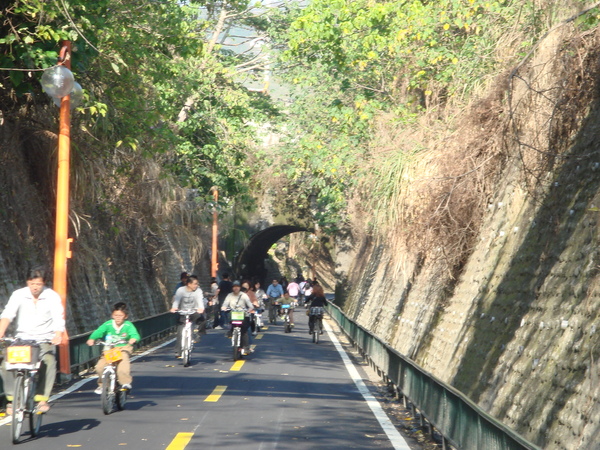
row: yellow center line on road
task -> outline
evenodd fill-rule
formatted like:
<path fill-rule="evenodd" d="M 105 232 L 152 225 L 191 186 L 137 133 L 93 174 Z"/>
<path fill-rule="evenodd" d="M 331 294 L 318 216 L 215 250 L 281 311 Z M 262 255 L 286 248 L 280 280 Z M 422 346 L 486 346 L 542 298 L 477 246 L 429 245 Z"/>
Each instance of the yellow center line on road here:
<path fill-rule="evenodd" d="M 217 402 L 220 398 L 227 388 L 227 386 L 216 386 L 216 387 L 212 392 L 204 401 L 207 402 Z"/>
<path fill-rule="evenodd" d="M 177 434 L 173 440 L 165 450 L 184 450 L 187 445 L 190 441 L 194 434 L 195 433 L 187 433 L 183 432 Z"/>
<path fill-rule="evenodd" d="M 245 362 L 244 360 L 237 360 L 230 369 L 230 371 L 240 371 L 241 368 Z"/>
<path fill-rule="evenodd" d="M 255 339 L 262 339 L 264 335 L 263 333 L 260 333 L 258 334 L 257 335 L 256 337 L 255 335 Z"/>
<path fill-rule="evenodd" d="M 269 327 L 268 326 L 265 326 L 261 327 L 262 330 L 267 331 Z"/>

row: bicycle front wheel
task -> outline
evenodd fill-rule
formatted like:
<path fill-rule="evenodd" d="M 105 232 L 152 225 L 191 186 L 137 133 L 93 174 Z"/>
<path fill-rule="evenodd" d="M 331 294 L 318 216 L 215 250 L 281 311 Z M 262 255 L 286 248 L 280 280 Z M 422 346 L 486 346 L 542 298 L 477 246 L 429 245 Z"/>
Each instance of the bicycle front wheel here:
<path fill-rule="evenodd" d="M 120 385 L 118 388 L 118 392 L 116 396 L 116 405 L 118 410 L 123 410 L 126 404 L 127 400 L 127 389 L 123 389 Z"/>
<path fill-rule="evenodd" d="M 14 390 L 12 418 L 11 433 L 12 431 L 12 440 L 13 444 L 17 444 L 20 438 L 25 414 L 26 404 L 26 396 L 24 380 L 24 376 L 20 373 L 15 380 Z"/>
<path fill-rule="evenodd" d="M 232 338 L 232 342 L 233 360 L 236 361 L 241 357 L 240 351 L 241 331 L 239 327 L 235 327 L 233 331 Z"/>
<path fill-rule="evenodd" d="M 191 334 L 189 329 L 184 331 L 184 335 L 182 341 L 182 358 L 184 367 L 188 367 L 190 364 L 191 354 L 191 350 L 192 342 L 190 334 Z"/>
<path fill-rule="evenodd" d="M 38 437 L 39 433 L 41 427 L 43 414 L 37 411 L 35 407 L 35 403 L 34 398 L 36 390 L 36 382 L 32 379 L 30 383 L 28 400 L 29 420 L 30 432 L 32 437 Z"/>
<path fill-rule="evenodd" d="M 107 372 L 103 374 L 102 385 L 102 392 L 101 397 L 102 405 L 102 409 L 105 415 L 111 414 L 114 409 L 115 402 L 114 381 L 112 378 L 111 373 Z"/>

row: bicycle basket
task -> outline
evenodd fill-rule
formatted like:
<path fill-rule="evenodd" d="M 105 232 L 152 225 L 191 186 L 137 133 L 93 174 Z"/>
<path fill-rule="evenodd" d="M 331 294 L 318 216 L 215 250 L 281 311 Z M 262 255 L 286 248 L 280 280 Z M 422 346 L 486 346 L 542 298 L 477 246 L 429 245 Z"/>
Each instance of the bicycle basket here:
<path fill-rule="evenodd" d="M 234 321 L 243 321 L 245 317 L 245 312 L 243 311 L 231 311 L 231 320 Z"/>
<path fill-rule="evenodd" d="M 5 358 L 7 363 L 12 364 L 36 364 L 39 362 L 40 348 L 36 346 L 26 345 L 16 345 L 10 346 L 5 348 Z"/>
<path fill-rule="evenodd" d="M 108 350 L 104 351 L 103 355 L 104 355 L 105 360 L 110 363 L 117 362 L 121 360 L 122 360 L 122 352 L 120 348 L 116 347 L 115 347 Z"/>

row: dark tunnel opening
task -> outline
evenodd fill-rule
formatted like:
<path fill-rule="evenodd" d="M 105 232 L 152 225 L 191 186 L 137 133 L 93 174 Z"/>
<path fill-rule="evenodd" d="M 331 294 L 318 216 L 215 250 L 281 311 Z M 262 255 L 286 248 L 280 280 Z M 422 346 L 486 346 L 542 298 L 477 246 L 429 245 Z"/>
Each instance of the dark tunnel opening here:
<path fill-rule="evenodd" d="M 257 232 L 250 238 L 247 244 L 242 250 L 237 258 L 234 266 L 234 270 L 239 279 L 253 279 L 260 280 L 263 285 L 267 282 L 266 278 L 268 274 L 268 270 L 265 265 L 265 260 L 268 256 L 268 252 L 272 245 L 285 236 L 295 232 L 304 232 L 309 230 L 305 227 L 286 225 L 276 225 Z"/>

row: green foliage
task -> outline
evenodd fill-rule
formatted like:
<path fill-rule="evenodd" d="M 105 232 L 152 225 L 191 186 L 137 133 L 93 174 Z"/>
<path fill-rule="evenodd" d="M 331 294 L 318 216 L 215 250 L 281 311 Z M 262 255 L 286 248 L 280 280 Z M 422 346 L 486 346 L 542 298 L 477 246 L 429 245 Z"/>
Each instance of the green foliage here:
<path fill-rule="evenodd" d="M 296 87 L 292 102 L 286 150 L 289 159 L 287 174 L 292 185 L 308 194 L 315 194 L 335 224 L 344 219 L 343 210 L 360 167 L 371 167 L 369 143 L 374 130 L 374 118 L 384 112 L 400 126 L 411 127 L 426 109 L 443 107 L 448 100 L 465 100 L 487 76 L 518 61 L 550 26 L 579 10 L 584 0 L 574 0 L 567 5 L 561 0 L 534 1 L 500 0 L 408 0 L 404 1 L 344 0 L 312 0 L 304 9 L 293 12 L 289 24 L 281 17 L 273 23 L 273 34 L 279 41 L 274 45 L 285 49 L 279 60 L 288 82 Z M 378 204 L 393 207 L 398 178 L 388 171 L 383 177 L 394 184 L 384 183 L 378 191 Z M 404 167 L 406 155 L 400 151 L 385 169 Z M 374 184 L 382 180 L 376 166 L 373 170 L 360 172 L 361 176 L 371 176 Z M 596 23 L 593 12 L 587 20 Z M 497 51 L 503 44 L 503 53 Z"/>
<path fill-rule="evenodd" d="M 221 7 L 243 22 L 249 1 L 228 2 L 127 0 L 71 1 L 14 0 L 0 12 L 4 17 L 0 30 L 0 83 L 6 90 L 6 97 L 21 103 L 30 101 L 32 95 L 45 100 L 38 83 L 42 69 L 56 64 L 60 41 L 66 39 L 73 42 L 72 71 L 84 89 L 84 104 L 74 118 L 74 126 L 91 136 L 104 153 L 98 156 L 119 166 L 113 172 L 118 176 L 129 172 L 138 157 L 157 159 L 177 176 L 183 186 L 205 190 L 217 184 L 224 199 L 247 192 L 250 179 L 246 159 L 254 145 L 256 129 L 247 124 L 251 121 L 258 123 L 278 113 L 270 103 L 250 93 L 234 81 L 235 66 L 249 56 L 232 56 L 222 52 L 208 52 L 207 37 L 213 32 Z"/>

